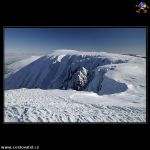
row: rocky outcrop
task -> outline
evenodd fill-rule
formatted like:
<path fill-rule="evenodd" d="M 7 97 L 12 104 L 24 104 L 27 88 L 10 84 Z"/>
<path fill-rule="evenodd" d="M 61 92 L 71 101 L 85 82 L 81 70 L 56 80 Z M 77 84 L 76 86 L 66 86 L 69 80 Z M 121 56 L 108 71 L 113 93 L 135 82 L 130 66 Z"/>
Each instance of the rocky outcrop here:
<path fill-rule="evenodd" d="M 71 70 L 70 71 L 68 78 L 64 80 L 62 89 L 72 89 L 80 91 L 80 90 L 84 90 L 87 85 L 89 76 L 88 70 L 83 67 L 79 68 L 74 70 L 75 71 Z"/>

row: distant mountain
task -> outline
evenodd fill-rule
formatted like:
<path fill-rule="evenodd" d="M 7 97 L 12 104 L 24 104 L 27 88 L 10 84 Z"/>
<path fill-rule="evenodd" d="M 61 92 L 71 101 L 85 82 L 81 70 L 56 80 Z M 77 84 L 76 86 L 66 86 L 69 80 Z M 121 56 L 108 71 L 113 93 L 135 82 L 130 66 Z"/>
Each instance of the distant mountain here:
<path fill-rule="evenodd" d="M 134 57 L 146 58 L 146 56 L 136 54 L 132 54 L 128 53 L 126 54 L 121 54 L 123 55 L 135 56 Z"/>

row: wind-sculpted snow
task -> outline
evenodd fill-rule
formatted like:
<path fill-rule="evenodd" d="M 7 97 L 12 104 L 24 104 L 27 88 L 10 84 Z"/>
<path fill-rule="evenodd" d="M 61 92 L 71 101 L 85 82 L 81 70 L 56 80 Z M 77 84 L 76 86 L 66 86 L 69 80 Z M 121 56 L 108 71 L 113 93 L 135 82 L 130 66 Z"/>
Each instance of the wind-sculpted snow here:
<path fill-rule="evenodd" d="M 5 106 L 5 122 L 145 122 L 146 118 L 146 114 L 145 109 L 138 104 L 133 104 L 131 99 L 130 104 L 124 102 L 122 103 L 117 100 L 117 96 L 115 102 L 111 101 L 103 102 L 99 95 L 94 95 L 94 93 L 90 93 L 80 91 L 66 90 L 51 90 L 29 89 L 20 89 L 16 90 L 9 90 L 5 92 L 5 99 L 6 97 Z M 81 100 L 75 95 L 80 95 Z M 91 99 L 91 102 L 86 100 Z M 118 104 L 116 106 L 116 100 Z"/>

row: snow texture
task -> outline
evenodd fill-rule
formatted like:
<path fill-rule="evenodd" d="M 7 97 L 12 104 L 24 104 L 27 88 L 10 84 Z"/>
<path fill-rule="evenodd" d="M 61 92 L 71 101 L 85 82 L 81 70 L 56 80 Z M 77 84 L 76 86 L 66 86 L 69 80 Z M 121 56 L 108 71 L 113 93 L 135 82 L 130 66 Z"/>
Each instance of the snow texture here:
<path fill-rule="evenodd" d="M 140 106 L 138 100 L 137 100 L 135 104 L 131 97 L 131 101 L 126 103 L 123 99 L 121 101 L 114 96 L 110 97 L 101 97 L 95 94 L 95 93 L 79 91 L 69 90 L 52 90 L 30 89 L 19 89 L 15 90 L 9 90 L 5 92 L 5 122 L 145 122 L 146 114 L 145 107 Z"/>

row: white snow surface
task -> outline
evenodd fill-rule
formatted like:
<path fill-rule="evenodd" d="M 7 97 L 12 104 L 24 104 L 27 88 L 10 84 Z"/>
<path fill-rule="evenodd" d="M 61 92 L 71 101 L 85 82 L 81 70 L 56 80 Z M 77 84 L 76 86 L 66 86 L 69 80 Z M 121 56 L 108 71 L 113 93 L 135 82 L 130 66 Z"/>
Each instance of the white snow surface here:
<path fill-rule="evenodd" d="M 140 102 L 134 103 L 132 96 L 129 102 L 130 97 L 120 96 L 115 95 L 109 96 L 99 96 L 96 94 L 91 92 L 87 92 L 70 90 L 52 90 L 30 89 L 19 89 L 15 90 L 9 90 L 5 92 L 5 122 L 145 122 L 146 115 L 145 108 L 140 105 Z M 118 99 L 123 97 L 126 99 Z"/>
<path fill-rule="evenodd" d="M 5 122 L 146 122 L 146 59 L 138 57 L 102 52 L 82 52 L 71 50 L 61 50 L 59 51 L 55 51 L 51 54 L 35 59 L 31 64 L 24 61 L 23 65 L 9 76 L 5 78 Z"/>

